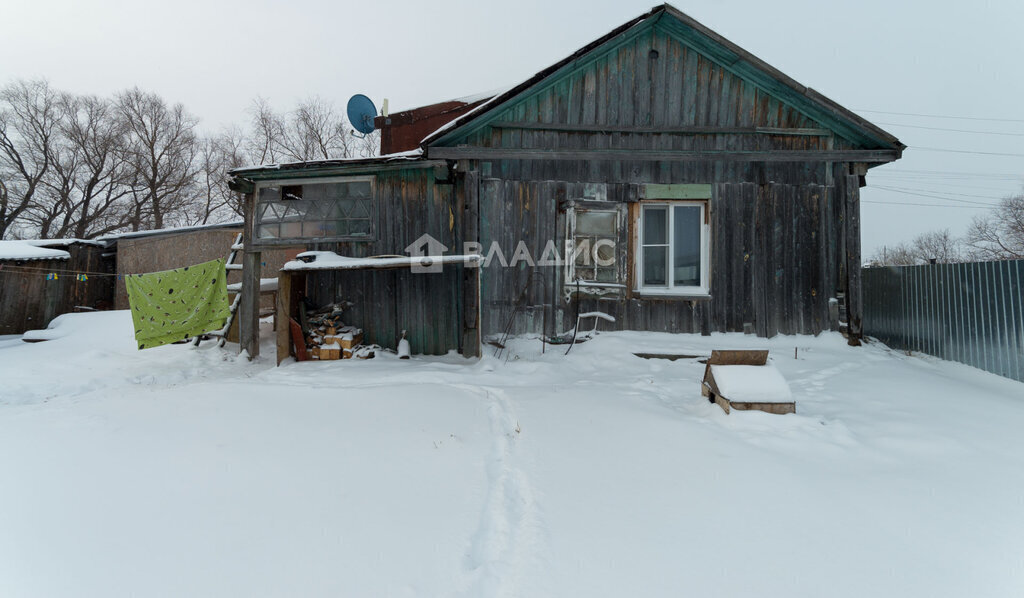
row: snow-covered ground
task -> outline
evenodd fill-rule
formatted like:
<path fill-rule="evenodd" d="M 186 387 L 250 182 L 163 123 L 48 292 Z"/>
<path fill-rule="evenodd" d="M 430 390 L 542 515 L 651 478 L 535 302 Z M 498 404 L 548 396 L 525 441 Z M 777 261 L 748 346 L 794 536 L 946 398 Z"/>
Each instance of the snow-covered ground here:
<path fill-rule="evenodd" d="M 0 337 L 0 596 L 599 596 L 972 597 L 1024 596 L 1024 385 L 960 365 L 891 351 L 877 344 L 853 349 L 837 335 L 759 339 L 737 335 L 603 334 L 565 355 L 557 348 L 542 355 L 538 340 L 516 339 L 508 356 L 467 363 L 458 357 L 293 363 L 276 369 L 268 356 L 250 364 L 227 349 L 178 345 L 136 352 L 127 311 L 63 316 L 55 322 L 52 341 L 31 344 Z M 798 414 L 724 413 L 698 391 L 704 367 L 695 360 L 640 359 L 633 352 L 706 354 L 713 348 L 767 348 L 791 387 Z"/>

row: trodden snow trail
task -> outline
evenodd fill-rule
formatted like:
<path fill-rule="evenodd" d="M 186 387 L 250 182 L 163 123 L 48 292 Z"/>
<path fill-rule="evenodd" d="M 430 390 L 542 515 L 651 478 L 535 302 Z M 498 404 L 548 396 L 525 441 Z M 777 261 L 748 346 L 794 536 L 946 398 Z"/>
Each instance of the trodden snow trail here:
<path fill-rule="evenodd" d="M 541 577 L 539 569 L 544 563 L 543 555 L 546 545 L 544 530 L 534 490 L 524 469 L 520 445 L 525 433 L 513 404 L 503 390 L 462 384 L 455 386 L 483 394 L 490 402 L 488 410 L 492 439 L 492 449 L 486 464 L 487 484 L 486 495 L 478 526 L 468 541 L 468 550 L 463 562 L 463 586 L 460 596 L 537 596 L 538 589 L 526 587 Z"/>

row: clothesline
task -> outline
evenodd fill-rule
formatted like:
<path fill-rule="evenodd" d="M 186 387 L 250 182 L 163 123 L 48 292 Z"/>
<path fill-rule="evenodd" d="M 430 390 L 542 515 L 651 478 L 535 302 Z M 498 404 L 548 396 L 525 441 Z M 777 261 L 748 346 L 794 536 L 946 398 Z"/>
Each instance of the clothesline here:
<path fill-rule="evenodd" d="M 76 275 L 101 276 L 116 276 L 120 279 L 124 274 L 100 272 L 96 272 L 85 270 L 57 269 L 50 268 L 48 269 L 41 269 L 18 265 L 14 265 L 0 264 L 0 273 L 5 272 L 11 272 L 25 274 L 53 274 Z"/>

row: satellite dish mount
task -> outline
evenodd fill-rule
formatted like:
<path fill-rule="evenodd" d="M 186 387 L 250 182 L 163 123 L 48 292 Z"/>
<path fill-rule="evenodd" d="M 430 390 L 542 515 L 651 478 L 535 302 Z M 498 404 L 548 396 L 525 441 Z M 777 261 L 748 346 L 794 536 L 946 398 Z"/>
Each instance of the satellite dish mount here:
<path fill-rule="evenodd" d="M 356 94 L 349 99 L 347 106 L 347 115 L 350 122 L 354 128 L 353 134 L 360 138 L 364 138 L 375 130 L 374 119 L 377 115 L 376 107 L 370 98 L 361 94 Z"/>

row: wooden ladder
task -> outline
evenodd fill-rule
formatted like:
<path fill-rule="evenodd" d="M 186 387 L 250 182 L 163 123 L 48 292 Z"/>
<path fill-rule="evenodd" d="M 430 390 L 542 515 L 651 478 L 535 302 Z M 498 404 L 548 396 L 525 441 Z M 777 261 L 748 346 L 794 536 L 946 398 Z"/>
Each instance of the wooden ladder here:
<path fill-rule="evenodd" d="M 193 344 L 197 347 L 205 337 L 218 338 L 218 346 L 223 347 L 226 342 L 226 338 L 235 318 L 240 305 L 242 293 L 241 287 L 236 294 L 229 308 L 229 314 L 222 329 L 195 337 Z M 225 268 L 228 274 L 232 271 L 242 270 L 243 266 L 241 263 L 235 263 L 243 246 L 243 233 L 238 233 L 230 249 L 230 251 L 225 263 Z"/>

